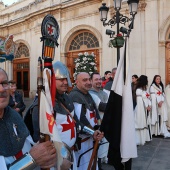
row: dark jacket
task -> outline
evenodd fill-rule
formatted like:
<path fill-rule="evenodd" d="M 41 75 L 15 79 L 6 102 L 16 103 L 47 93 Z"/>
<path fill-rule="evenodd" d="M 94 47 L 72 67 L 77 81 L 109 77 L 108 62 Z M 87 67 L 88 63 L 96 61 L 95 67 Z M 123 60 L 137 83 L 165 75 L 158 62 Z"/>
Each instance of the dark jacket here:
<path fill-rule="evenodd" d="M 109 90 L 107 91 L 111 91 L 111 88 L 113 83 L 113 79 L 111 77 L 110 79 L 106 84 L 104 87 L 104 89 Z"/>
<path fill-rule="evenodd" d="M 8 106 L 9 106 L 14 109 L 17 108 L 21 109 L 20 110 L 19 113 L 22 117 L 22 112 L 25 110 L 26 106 L 24 103 L 22 96 L 22 95 L 17 92 L 15 92 L 14 96 L 15 94 L 15 101 L 13 101 L 13 97 L 11 95 L 10 97 Z M 15 107 L 15 102 L 18 103 Z"/>

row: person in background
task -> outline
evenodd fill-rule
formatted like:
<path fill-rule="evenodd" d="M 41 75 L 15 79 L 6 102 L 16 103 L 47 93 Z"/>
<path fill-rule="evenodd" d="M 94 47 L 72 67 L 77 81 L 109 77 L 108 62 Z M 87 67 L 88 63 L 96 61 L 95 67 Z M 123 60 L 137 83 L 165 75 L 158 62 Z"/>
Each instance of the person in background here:
<path fill-rule="evenodd" d="M 147 90 L 148 81 L 147 76 L 143 75 L 141 75 L 138 80 L 136 87 L 136 95 L 137 99 L 136 102 L 137 102 L 134 113 L 135 113 L 135 125 L 136 137 L 136 141 L 137 145 L 144 145 L 146 141 L 151 141 L 152 137 L 151 130 L 150 121 L 151 123 L 151 115 L 150 110 L 151 112 L 151 106 L 150 95 Z"/>
<path fill-rule="evenodd" d="M 108 95 L 109 97 L 111 89 L 114 79 L 116 72 L 117 68 L 113 68 L 111 74 L 111 78 L 110 76 L 109 80 L 104 87 L 103 91 L 105 91 Z"/>
<path fill-rule="evenodd" d="M 106 84 L 110 79 L 111 75 L 111 71 L 107 71 L 104 73 L 104 77 L 102 77 L 102 84 L 101 86 L 103 89 Z"/>
<path fill-rule="evenodd" d="M 108 95 L 102 90 L 101 91 L 101 86 L 102 82 L 100 74 L 96 72 L 97 73 L 92 73 L 91 76 L 92 87 L 89 92 L 93 99 L 99 112 L 100 118 L 102 121 L 104 114 L 104 113 L 107 103 L 108 99 Z M 101 165 L 101 163 L 107 163 L 107 157 L 109 144 L 105 138 L 103 138 L 101 142 L 101 144 L 98 151 L 98 160 L 99 170 L 102 170 Z"/>
<path fill-rule="evenodd" d="M 9 90 L 10 86 L 9 86 L 7 73 L 2 69 L 0 67 L 0 169 L 2 170 L 6 170 L 9 168 L 17 170 L 18 169 L 22 169 L 33 170 L 38 167 L 45 168 L 49 168 L 54 167 L 57 161 L 57 157 L 56 150 L 52 142 L 48 141 L 43 143 L 39 143 L 35 145 L 32 147 L 33 143 L 32 139 L 26 126 L 23 120 L 15 110 L 8 106 L 9 98 L 10 97 Z"/>
<path fill-rule="evenodd" d="M 161 80 L 161 76 L 159 75 L 155 75 L 153 79 L 152 83 L 150 87 L 150 92 L 152 104 L 152 115 L 151 120 L 152 130 L 152 134 L 156 136 L 159 135 L 163 135 L 164 137 L 165 138 L 170 137 L 170 134 L 167 129 L 166 123 L 168 120 L 168 110 L 167 106 L 165 93 L 164 90 L 164 86 Z"/>
<path fill-rule="evenodd" d="M 132 84 L 131 82 L 132 89 L 132 93 L 133 103 L 133 107 L 135 110 L 136 102 L 136 88 L 138 77 L 135 73 L 133 76 L 132 74 Z"/>
<path fill-rule="evenodd" d="M 22 95 L 15 90 L 17 90 L 17 86 L 15 81 L 14 80 L 10 80 L 9 82 L 10 88 L 10 96 L 9 103 L 8 105 L 12 108 L 16 110 L 21 116 L 22 117 L 23 115 L 22 114 L 26 107 L 26 105 L 24 103 Z"/>

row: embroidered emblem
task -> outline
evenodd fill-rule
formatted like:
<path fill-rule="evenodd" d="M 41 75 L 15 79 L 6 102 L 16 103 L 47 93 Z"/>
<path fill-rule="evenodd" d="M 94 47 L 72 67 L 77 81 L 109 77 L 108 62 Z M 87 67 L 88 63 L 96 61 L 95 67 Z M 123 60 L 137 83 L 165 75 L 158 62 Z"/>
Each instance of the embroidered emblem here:
<path fill-rule="evenodd" d="M 158 91 L 157 94 L 160 95 L 163 93 L 160 91 Z"/>
<path fill-rule="evenodd" d="M 149 98 L 150 96 L 150 94 L 146 93 L 146 97 Z"/>
<path fill-rule="evenodd" d="M 68 124 L 61 124 L 62 128 L 63 126 L 62 132 L 66 131 L 71 130 L 71 139 L 75 137 L 75 128 L 74 130 L 75 126 L 75 125 L 74 121 L 70 121 L 70 118 L 68 114 L 67 116 L 67 120 Z"/>
<path fill-rule="evenodd" d="M 94 122 L 96 125 L 97 121 L 97 120 L 95 116 L 95 112 L 90 112 L 90 119 L 94 118 Z"/>

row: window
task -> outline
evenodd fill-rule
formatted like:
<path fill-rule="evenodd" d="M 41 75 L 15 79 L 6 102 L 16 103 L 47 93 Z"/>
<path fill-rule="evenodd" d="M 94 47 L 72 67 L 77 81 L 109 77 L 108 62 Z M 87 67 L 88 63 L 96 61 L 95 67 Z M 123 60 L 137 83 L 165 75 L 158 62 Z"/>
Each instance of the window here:
<path fill-rule="evenodd" d="M 18 49 L 16 53 L 15 58 L 25 57 L 29 57 L 29 50 L 27 46 L 23 44 L 21 44 Z"/>
<path fill-rule="evenodd" d="M 69 48 L 69 51 L 76 50 L 80 50 L 80 48 L 82 45 L 86 45 L 88 49 L 89 48 L 94 48 L 99 47 L 99 43 L 97 39 L 94 35 L 89 32 L 85 32 L 78 34 L 72 41 Z"/>

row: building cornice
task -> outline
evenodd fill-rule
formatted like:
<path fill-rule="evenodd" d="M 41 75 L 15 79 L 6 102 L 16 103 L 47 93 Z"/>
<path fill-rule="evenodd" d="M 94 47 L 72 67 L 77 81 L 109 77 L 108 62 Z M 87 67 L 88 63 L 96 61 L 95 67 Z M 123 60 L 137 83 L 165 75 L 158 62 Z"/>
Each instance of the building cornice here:
<path fill-rule="evenodd" d="M 34 18 L 34 17 L 42 15 L 41 16 L 43 17 L 48 14 L 51 13 L 51 14 L 56 13 L 54 14 L 61 13 L 61 14 L 66 12 L 88 6 L 91 4 L 94 4 L 94 2 L 98 3 L 102 1 L 100 0 L 72 0 L 74 1 L 69 1 L 70 3 L 57 4 L 52 6 L 49 6 L 43 9 L 39 10 L 35 12 L 29 13 L 28 15 L 24 16 L 20 15 L 21 17 L 18 18 L 13 20 L 12 19 L 9 21 L 0 25 L 0 28 L 4 28 L 13 26 L 26 21 L 27 22 L 28 22 Z M 19 9 L 15 11 L 12 13 L 8 13 L 4 15 L 1 15 L 0 18 L 2 18 L 6 16 L 7 14 L 8 18 L 14 14 L 18 13 L 22 14 L 22 10 L 26 10 L 28 9 L 28 5 L 20 9 Z M 97 9 L 94 13 L 95 13 L 99 10 Z M 41 0 L 43 2 L 47 0 Z M 81 17 L 81 14 L 80 16 L 77 17 Z M 83 15 L 85 16 L 84 13 Z M 87 15 L 89 15 L 88 13 Z"/>

